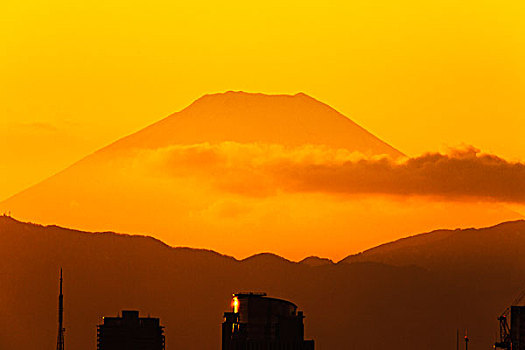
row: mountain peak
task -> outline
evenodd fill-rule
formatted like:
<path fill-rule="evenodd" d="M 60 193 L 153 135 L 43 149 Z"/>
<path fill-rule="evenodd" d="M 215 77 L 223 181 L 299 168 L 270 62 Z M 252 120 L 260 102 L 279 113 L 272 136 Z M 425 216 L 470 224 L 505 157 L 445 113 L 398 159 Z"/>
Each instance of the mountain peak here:
<path fill-rule="evenodd" d="M 318 266 L 333 265 L 334 263 L 331 259 L 318 257 L 319 256 L 310 256 L 298 262 L 302 264 L 314 267 Z"/>
<path fill-rule="evenodd" d="M 206 94 L 197 99 L 186 108 L 192 108 L 196 106 L 215 102 L 228 103 L 251 103 L 251 104 L 259 102 L 263 103 L 267 103 L 271 101 L 275 102 L 278 101 L 281 103 L 288 103 L 292 102 L 299 103 L 304 102 L 308 100 L 320 104 L 324 104 L 303 92 L 299 92 L 295 94 L 271 94 L 252 92 L 248 92 L 237 90 L 228 90 L 230 91 Z"/>
<path fill-rule="evenodd" d="M 284 262 L 288 263 L 291 263 L 291 261 L 278 255 L 271 253 L 266 252 L 262 253 L 258 253 L 241 260 L 242 262 L 259 263 L 265 265 L 263 264 L 278 263 Z"/>
<path fill-rule="evenodd" d="M 402 156 L 402 153 L 379 139 L 331 107 L 302 92 L 292 95 L 279 94 L 273 95 L 235 91 L 228 91 L 223 93 L 209 94 L 203 96 L 184 109 L 134 134 L 124 138 L 111 145 L 108 149 L 142 148 L 153 149 L 179 144 L 189 144 L 231 142 L 246 143 L 278 144 L 285 146 L 321 145 L 337 149 L 344 149 L 369 155 L 388 155 L 394 157 Z"/>
<path fill-rule="evenodd" d="M 206 94 L 197 99 L 198 100 L 205 98 L 209 96 L 240 96 L 263 97 L 285 97 L 289 98 L 298 97 L 304 97 L 313 98 L 303 92 L 298 92 L 294 94 L 270 94 L 255 92 L 248 92 L 240 90 L 227 90 L 229 91 L 214 93 Z"/>

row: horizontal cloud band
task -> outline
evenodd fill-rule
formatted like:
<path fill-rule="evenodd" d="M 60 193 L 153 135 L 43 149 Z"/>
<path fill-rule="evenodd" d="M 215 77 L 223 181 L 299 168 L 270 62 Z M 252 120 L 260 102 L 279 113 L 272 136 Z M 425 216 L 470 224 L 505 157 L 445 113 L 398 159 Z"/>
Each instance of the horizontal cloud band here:
<path fill-rule="evenodd" d="M 154 151 L 154 157 L 157 170 L 160 160 L 162 173 L 172 176 L 204 176 L 220 189 L 246 195 L 266 196 L 276 192 L 317 192 L 347 195 L 356 194 L 381 194 L 405 196 L 417 195 L 442 197 L 448 200 L 461 199 L 475 199 L 521 203 L 525 203 L 525 163 L 509 162 L 496 156 L 482 153 L 473 147 L 452 150 L 446 154 L 430 153 L 417 157 L 398 161 L 385 157 L 368 158 L 345 150 L 337 150 L 316 146 L 307 146 L 299 148 L 287 148 L 277 145 L 243 144 L 226 142 L 218 144 L 203 144 L 187 146 L 175 146 Z"/>
<path fill-rule="evenodd" d="M 476 152 L 454 154 L 428 154 L 397 163 L 388 159 L 376 160 L 363 160 L 356 162 L 349 162 L 339 165 L 312 165 L 302 164 L 295 168 L 291 168 L 287 176 L 291 181 L 291 185 L 295 190 L 310 191 L 324 191 L 340 193 L 377 193 L 401 195 L 432 195 L 450 199 L 467 197 L 509 202 L 525 202 L 525 165 L 520 163 L 510 163 L 493 155 L 480 154 Z"/>

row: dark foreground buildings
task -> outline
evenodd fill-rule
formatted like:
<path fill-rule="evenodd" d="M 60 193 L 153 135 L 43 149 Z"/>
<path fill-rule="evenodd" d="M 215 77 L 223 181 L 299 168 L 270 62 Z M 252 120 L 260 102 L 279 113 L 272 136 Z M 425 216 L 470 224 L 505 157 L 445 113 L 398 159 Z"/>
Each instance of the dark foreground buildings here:
<path fill-rule="evenodd" d="M 122 317 L 104 317 L 103 324 L 98 326 L 97 335 L 98 340 L 97 345 L 98 350 L 165 350 L 163 329 L 158 318 L 139 317 L 139 311 L 122 311 Z"/>
<path fill-rule="evenodd" d="M 223 315 L 225 319 L 222 328 L 222 350 L 314 350 L 314 340 L 304 340 L 303 312 L 297 312 L 297 306 L 289 301 L 268 297 L 261 293 L 241 293 L 234 295 L 232 303 L 233 312 L 227 312 Z"/>
<path fill-rule="evenodd" d="M 511 306 L 511 330 L 510 334 L 511 338 L 511 350 L 525 350 L 525 306 Z"/>

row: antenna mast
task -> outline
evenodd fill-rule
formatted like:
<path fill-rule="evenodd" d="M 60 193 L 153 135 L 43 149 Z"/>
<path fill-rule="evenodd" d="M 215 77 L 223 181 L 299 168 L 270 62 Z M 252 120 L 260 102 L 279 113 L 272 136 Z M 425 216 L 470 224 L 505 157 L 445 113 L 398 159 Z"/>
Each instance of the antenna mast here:
<path fill-rule="evenodd" d="M 64 350 L 64 335 L 65 329 L 63 326 L 63 301 L 62 286 L 63 282 L 62 273 L 62 269 L 60 269 L 60 291 L 58 301 L 58 330 L 57 345 L 56 349 L 59 350 Z"/>

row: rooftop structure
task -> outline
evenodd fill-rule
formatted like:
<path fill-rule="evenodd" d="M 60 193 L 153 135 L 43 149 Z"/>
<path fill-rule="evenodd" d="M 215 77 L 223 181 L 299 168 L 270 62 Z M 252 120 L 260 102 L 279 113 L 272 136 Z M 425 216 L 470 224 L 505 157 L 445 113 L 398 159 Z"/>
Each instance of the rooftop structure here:
<path fill-rule="evenodd" d="M 122 311 L 122 317 L 103 317 L 103 324 L 98 326 L 97 337 L 98 338 L 97 345 L 98 350 L 165 350 L 165 341 L 163 328 L 158 318 L 139 317 L 139 311 Z"/>
<path fill-rule="evenodd" d="M 265 293 L 239 293 L 233 295 L 232 304 L 232 311 L 224 314 L 224 322 L 222 326 L 222 350 L 257 350 L 261 349 L 276 350 L 314 350 L 314 340 L 304 340 L 303 312 L 297 310 L 297 306 L 291 302 L 285 300 L 267 297 Z"/>

